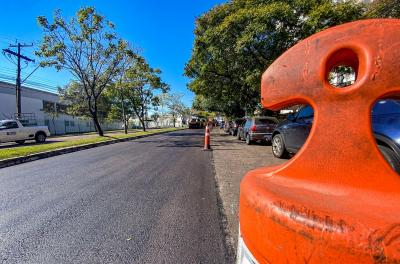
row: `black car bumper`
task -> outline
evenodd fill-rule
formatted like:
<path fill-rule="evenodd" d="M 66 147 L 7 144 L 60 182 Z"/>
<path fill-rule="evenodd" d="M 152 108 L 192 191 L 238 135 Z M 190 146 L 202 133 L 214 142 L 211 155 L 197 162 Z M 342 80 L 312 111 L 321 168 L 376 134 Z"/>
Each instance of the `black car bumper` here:
<path fill-rule="evenodd" d="M 272 140 L 272 133 L 259 133 L 253 132 L 249 134 L 250 136 L 250 140 L 255 141 L 266 141 L 268 142 Z"/>

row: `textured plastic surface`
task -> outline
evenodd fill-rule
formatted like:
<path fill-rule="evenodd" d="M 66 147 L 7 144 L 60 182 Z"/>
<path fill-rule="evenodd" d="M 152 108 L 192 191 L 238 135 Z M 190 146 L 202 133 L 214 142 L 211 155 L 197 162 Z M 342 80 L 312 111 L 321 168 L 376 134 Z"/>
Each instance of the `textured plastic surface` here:
<path fill-rule="evenodd" d="M 400 263 L 400 177 L 390 168 L 377 148 L 371 129 L 371 109 L 377 98 L 400 95 L 400 20 L 390 19 L 357 21 L 325 30 L 300 42 L 277 59 L 262 76 L 262 103 L 264 107 L 277 110 L 290 105 L 304 103 L 311 104 L 315 111 L 314 124 L 306 143 L 296 156 L 281 166 L 257 169 L 248 173 L 241 183 L 240 208 L 240 223 L 242 236 L 248 248 L 260 263 Z M 330 70 L 339 65 L 353 66 L 357 74 L 356 83 L 345 88 L 335 88 L 328 83 L 327 76 Z"/>

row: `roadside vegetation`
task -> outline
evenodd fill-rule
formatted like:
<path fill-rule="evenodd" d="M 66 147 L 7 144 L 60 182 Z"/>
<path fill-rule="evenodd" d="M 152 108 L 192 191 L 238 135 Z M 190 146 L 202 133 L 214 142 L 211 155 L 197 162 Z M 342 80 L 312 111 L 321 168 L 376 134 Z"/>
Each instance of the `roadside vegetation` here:
<path fill-rule="evenodd" d="M 360 1 L 304 0 L 257 0 L 253 1 L 241 0 L 232 0 L 213 8 L 196 20 L 195 39 L 192 56 L 186 65 L 185 73 L 190 79 L 189 87 L 196 95 L 193 105 L 196 110 L 217 111 L 228 117 L 240 117 L 253 114 L 255 110 L 260 108 L 260 83 L 261 75 L 269 65 L 288 49 L 303 39 L 329 27 L 356 20 L 370 18 L 400 17 L 399 0 L 378 0 L 370 4 L 365 4 Z"/>
<path fill-rule="evenodd" d="M 150 119 L 149 115 L 157 113 L 160 105 L 160 96 L 169 92 L 171 88 L 161 78 L 161 70 L 150 66 L 144 57 L 126 41 L 118 36 L 115 25 L 91 7 L 87 7 L 79 9 L 75 17 L 68 19 L 64 18 L 60 10 L 54 12 L 53 20 L 49 21 L 46 17 L 40 16 L 37 20 L 39 25 L 43 30 L 43 36 L 40 47 L 36 54 L 41 60 L 41 67 L 53 67 L 59 71 L 63 70 L 70 72 L 73 78 L 69 84 L 59 89 L 62 101 L 66 105 L 66 109 L 52 109 L 53 113 L 64 112 L 74 116 L 89 117 L 93 120 L 97 133 L 101 136 L 105 135 L 99 121 L 109 119 L 120 119 L 123 123 L 126 134 L 128 129 L 127 124 L 129 119 L 138 118 L 144 132 L 146 128 L 146 122 Z M 176 96 L 172 95 L 164 98 L 174 99 L 173 105 L 180 104 L 179 108 L 174 107 L 169 110 L 174 117 L 178 108 L 180 115 L 189 112 L 181 100 L 176 101 Z"/>
<path fill-rule="evenodd" d="M 72 140 L 51 143 L 51 141 L 47 143 L 43 144 L 39 144 L 16 147 L 5 148 L 0 151 L 0 160 L 19 157 L 23 157 L 28 155 L 60 149 L 85 145 L 120 139 L 133 138 L 144 135 L 150 135 L 156 133 L 174 131 L 181 129 L 179 128 L 162 128 L 160 129 L 153 129 L 146 131 L 137 131 L 130 133 L 126 134 L 122 133 L 110 133 L 103 136 L 92 136 L 88 135 L 88 137 Z"/>

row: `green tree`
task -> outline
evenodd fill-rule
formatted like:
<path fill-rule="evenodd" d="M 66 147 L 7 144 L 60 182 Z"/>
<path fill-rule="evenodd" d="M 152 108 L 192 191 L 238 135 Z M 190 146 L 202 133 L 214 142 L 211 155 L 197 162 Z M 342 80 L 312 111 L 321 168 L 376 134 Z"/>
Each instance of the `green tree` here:
<path fill-rule="evenodd" d="M 129 68 L 126 72 L 123 85 L 127 88 L 126 97 L 129 101 L 133 111 L 138 118 L 144 131 L 146 130 L 146 126 L 145 122 L 147 117 L 147 114 L 150 109 L 159 105 L 159 98 L 154 93 L 159 92 L 165 93 L 169 90 L 169 86 L 163 82 L 160 76 L 161 72 L 159 69 L 154 69 L 148 64 L 144 58 L 140 56 L 136 56 L 135 64 Z"/>
<path fill-rule="evenodd" d="M 124 133 L 127 134 L 128 132 L 128 122 L 129 118 L 132 114 L 132 106 L 129 107 L 130 103 L 128 99 L 129 87 L 125 83 L 127 69 L 133 66 L 135 62 L 138 55 L 131 49 L 127 49 L 126 56 L 123 57 L 120 64 L 120 70 L 113 85 L 114 89 L 110 90 L 109 95 L 114 99 L 113 102 L 112 111 L 111 115 L 116 115 L 114 114 L 119 113 L 119 119 L 122 120 L 124 127 Z"/>
<path fill-rule="evenodd" d="M 65 113 L 73 116 L 84 117 L 92 117 L 90 110 L 87 106 L 87 98 L 84 89 L 83 85 L 76 81 L 72 81 L 65 86 L 58 89 L 62 104 L 66 105 Z M 102 94 L 97 100 L 97 116 L 100 120 L 108 117 L 108 114 L 112 106 L 112 103 L 109 97 Z"/>
<path fill-rule="evenodd" d="M 111 89 L 107 89 L 104 93 L 104 95 L 107 99 L 110 104 L 109 110 L 107 114 L 107 118 L 113 120 L 121 120 L 124 125 L 124 131 L 127 135 L 128 129 L 128 123 L 129 119 L 134 117 L 135 115 L 132 108 L 130 101 L 128 100 L 126 87 L 121 85 L 116 82 L 113 84 Z"/>
<path fill-rule="evenodd" d="M 100 125 L 98 114 L 99 101 L 103 92 L 112 82 L 120 70 L 120 64 L 126 54 L 127 43 L 121 39 L 117 39 L 114 29 L 114 25 L 104 17 L 96 12 L 94 8 L 90 7 L 86 7 L 79 10 L 74 17 L 67 21 L 62 17 L 59 10 L 55 11 L 52 24 L 43 16 L 38 17 L 38 23 L 43 28 L 44 35 L 37 55 L 43 59 L 41 63 L 42 67 L 52 66 L 59 70 L 67 70 L 72 74 L 77 82 L 81 84 L 83 94 L 84 94 L 82 102 L 92 118 L 99 135 L 103 137 L 103 131 Z"/>
<path fill-rule="evenodd" d="M 270 64 L 285 51 L 299 41 L 319 31 L 335 25 L 361 18 L 363 14 L 365 5 L 349 1 L 345 1 L 338 3 L 328 0 L 231 0 L 226 3 L 215 7 L 196 20 L 195 39 L 192 55 L 185 68 L 185 73 L 191 80 L 188 86 L 196 95 L 201 95 L 206 98 L 207 111 L 220 111 L 230 116 L 242 115 L 245 111 L 251 115 L 260 100 L 260 81 L 261 75 Z"/>
<path fill-rule="evenodd" d="M 165 93 L 167 94 L 163 94 L 160 98 L 161 104 L 165 105 L 167 108 L 167 113 L 171 115 L 173 120 L 173 126 L 176 127 L 176 122 L 179 115 L 182 119 L 187 112 L 187 108 L 182 101 L 183 94 L 173 94 Z"/>
<path fill-rule="evenodd" d="M 400 1 L 398 0 L 376 0 L 369 5 L 368 10 L 366 14 L 367 18 L 400 18 Z"/>

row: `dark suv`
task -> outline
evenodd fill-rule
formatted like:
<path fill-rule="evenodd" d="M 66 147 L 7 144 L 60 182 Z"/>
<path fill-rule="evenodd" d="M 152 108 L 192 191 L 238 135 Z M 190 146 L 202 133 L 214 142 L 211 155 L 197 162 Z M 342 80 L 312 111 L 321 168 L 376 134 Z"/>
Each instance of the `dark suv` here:
<path fill-rule="evenodd" d="M 400 173 L 400 100 L 389 99 L 378 101 L 373 108 L 372 113 L 372 127 L 376 141 L 381 152 L 388 162 L 396 172 Z M 295 114 L 289 116 L 286 121 L 283 122 L 278 125 L 272 135 L 272 151 L 275 157 L 282 158 L 286 157 L 290 154 L 296 153 L 302 146 L 305 142 L 310 132 L 313 122 L 314 112 L 311 106 L 304 106 Z"/>
<path fill-rule="evenodd" d="M 252 118 L 248 118 L 244 124 L 242 129 L 239 130 L 240 134 L 238 134 L 238 138 L 246 140 L 246 143 L 249 145 L 256 141 L 271 142 L 272 134 L 278 122 L 277 118 L 271 117 L 254 117 Z"/>

